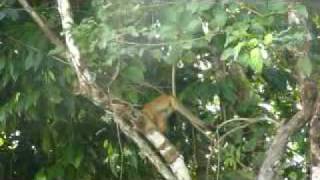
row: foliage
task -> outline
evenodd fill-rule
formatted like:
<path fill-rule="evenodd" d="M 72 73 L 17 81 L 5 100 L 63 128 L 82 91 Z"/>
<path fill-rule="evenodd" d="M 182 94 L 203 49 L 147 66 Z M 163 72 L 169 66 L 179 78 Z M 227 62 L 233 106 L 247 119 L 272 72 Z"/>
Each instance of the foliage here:
<path fill-rule="evenodd" d="M 210 153 L 209 170 L 206 175 L 223 179 L 254 179 L 255 173 L 260 165 L 269 140 L 274 132 L 274 125 L 262 120 L 253 123 L 244 121 L 226 121 L 237 116 L 251 118 L 268 116 L 276 121 L 290 117 L 298 110 L 299 94 L 294 77 L 297 72 L 307 77 L 318 77 L 317 67 L 319 63 L 318 44 L 313 40 L 309 57 L 301 53 L 301 48 L 305 46 L 308 31 L 304 25 L 292 25 L 288 23 L 287 14 L 292 9 L 305 18 L 309 17 L 313 35 L 317 34 L 320 22 L 318 13 L 303 4 L 298 3 L 291 7 L 284 1 L 270 0 L 256 2 L 246 1 L 177 1 L 109 0 L 94 0 L 90 3 L 79 1 L 73 2 L 77 24 L 72 31 L 84 57 L 98 84 L 120 97 L 134 104 L 141 105 L 157 96 L 159 90 L 169 93 L 171 86 L 171 65 L 177 65 L 176 85 L 179 98 L 205 121 L 213 125 L 221 142 L 213 147 L 188 125 L 181 123 L 179 116 L 173 116 L 167 136 L 181 151 L 194 173 L 194 178 L 199 180 L 206 165 L 201 167 L 201 159 Z M 82 97 L 75 95 L 73 91 L 74 73 L 67 62 L 55 56 L 60 50 L 53 47 L 32 20 L 15 1 L 4 1 L 0 7 L 0 179 L 30 179 L 43 180 L 60 179 L 149 179 L 160 179 L 155 169 L 148 164 L 129 140 L 118 134 L 118 130 L 112 122 L 112 115 L 106 114 Z M 282 176 L 292 179 L 304 178 L 307 160 L 304 160 L 304 167 L 294 161 L 296 157 L 307 153 L 305 142 L 306 133 L 302 132 L 291 139 L 293 146 L 289 148 L 281 167 Z M 33 0 L 32 3 L 37 11 L 47 18 L 51 28 L 59 33 L 59 20 L 55 11 L 49 10 L 55 5 L 47 1 L 40 2 Z M 223 122 L 226 126 L 220 127 Z"/>

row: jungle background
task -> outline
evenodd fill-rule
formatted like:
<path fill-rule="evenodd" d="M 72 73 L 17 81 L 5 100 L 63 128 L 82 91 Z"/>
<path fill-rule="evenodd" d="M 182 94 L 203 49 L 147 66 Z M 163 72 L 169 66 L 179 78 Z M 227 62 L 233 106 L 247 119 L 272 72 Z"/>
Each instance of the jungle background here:
<path fill-rule="evenodd" d="M 290 121 L 291 117 L 303 108 L 300 83 L 301 79 L 310 79 L 318 85 L 320 80 L 319 67 L 320 62 L 319 43 L 320 18 L 319 13 L 320 4 L 317 0 L 295 1 L 269 0 L 251 1 L 237 0 L 93 0 L 71 0 L 71 5 L 75 24 L 71 31 L 94 81 L 107 92 L 111 92 L 139 110 L 148 102 L 164 93 L 172 94 L 173 85 L 177 98 L 191 111 L 208 124 L 215 136 L 215 143 L 211 142 L 190 125 L 182 116 L 176 113 L 169 118 L 169 125 L 165 135 L 183 156 L 192 178 L 198 180 L 250 180 L 256 178 L 279 126 L 284 122 Z M 76 76 L 72 66 L 65 57 L 60 56 L 63 49 L 54 45 L 47 37 L 17 0 L 1 0 L 0 5 L 0 179 L 7 180 L 73 180 L 139 180 L 162 179 L 160 174 L 131 140 L 123 134 L 113 119 L 112 113 L 107 113 L 77 91 Z M 311 179 L 312 159 L 310 145 L 310 123 L 308 122 L 289 137 L 285 152 L 276 168 L 279 179 L 288 179 L 292 180 Z M 55 0 L 28 0 L 29 5 L 45 20 L 47 25 L 62 41 L 64 34 Z"/>

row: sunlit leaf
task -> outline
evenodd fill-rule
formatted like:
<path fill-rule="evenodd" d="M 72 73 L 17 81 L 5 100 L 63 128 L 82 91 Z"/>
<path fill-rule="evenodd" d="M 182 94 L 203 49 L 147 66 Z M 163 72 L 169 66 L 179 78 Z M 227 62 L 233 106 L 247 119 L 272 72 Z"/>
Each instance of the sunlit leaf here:
<path fill-rule="evenodd" d="M 35 177 L 35 180 L 47 180 L 47 178 L 45 172 L 42 170 L 38 172 Z"/>
<path fill-rule="evenodd" d="M 270 33 L 264 36 L 264 44 L 266 45 L 270 45 L 272 43 L 273 39 L 273 35 Z"/>
<path fill-rule="evenodd" d="M 250 51 L 250 59 L 248 61 L 249 66 L 256 72 L 259 73 L 262 71 L 263 65 L 263 60 L 261 54 L 261 52 L 259 48 L 255 48 Z"/>
<path fill-rule="evenodd" d="M 4 145 L 4 139 L 0 137 L 0 147 Z"/>
<path fill-rule="evenodd" d="M 234 60 L 237 60 L 240 52 L 242 48 L 245 44 L 244 42 L 241 42 L 237 44 L 234 49 Z"/>

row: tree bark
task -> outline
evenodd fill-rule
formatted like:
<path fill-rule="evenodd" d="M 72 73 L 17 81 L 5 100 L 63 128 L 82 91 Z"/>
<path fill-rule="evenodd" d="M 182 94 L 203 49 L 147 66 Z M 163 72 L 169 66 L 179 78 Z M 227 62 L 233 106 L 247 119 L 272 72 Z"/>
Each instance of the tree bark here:
<path fill-rule="evenodd" d="M 316 109 L 311 121 L 310 126 L 310 132 L 309 130 L 310 138 L 310 145 L 311 161 L 311 165 L 310 169 L 311 175 L 311 180 L 320 180 L 320 130 L 319 132 L 320 128 L 320 97 L 316 105 Z"/>

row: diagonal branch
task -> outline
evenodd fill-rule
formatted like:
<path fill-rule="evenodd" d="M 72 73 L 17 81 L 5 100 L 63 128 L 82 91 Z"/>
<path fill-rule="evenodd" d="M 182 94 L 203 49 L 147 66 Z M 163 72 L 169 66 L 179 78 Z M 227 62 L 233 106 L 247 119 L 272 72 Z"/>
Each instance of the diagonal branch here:
<path fill-rule="evenodd" d="M 33 19 L 38 25 L 44 33 L 49 40 L 55 45 L 58 47 L 65 47 L 64 43 L 59 39 L 53 31 L 46 25 L 42 19 L 33 9 L 28 3 L 26 0 L 18 0 L 19 2 L 23 7 L 30 15 Z"/>
<path fill-rule="evenodd" d="M 266 156 L 264 161 L 261 167 L 260 168 L 259 174 L 257 179 L 260 180 L 272 180 L 275 174 L 275 172 L 274 168 L 279 162 L 284 152 L 290 136 L 291 136 L 298 130 L 306 123 L 308 119 L 304 117 L 304 112 L 300 111 L 291 118 L 293 119 L 288 120 L 288 122 L 281 125 L 277 132 L 275 138 L 274 136 L 274 140 L 266 153 Z"/>
<path fill-rule="evenodd" d="M 311 175 L 311 180 L 319 180 L 320 178 L 320 131 L 319 133 L 320 125 L 320 97 L 315 107 L 315 112 L 311 120 L 310 125 L 309 133 L 310 137 L 310 143 L 311 163 L 311 169 L 310 167 Z"/>

